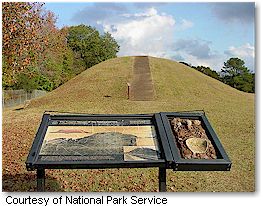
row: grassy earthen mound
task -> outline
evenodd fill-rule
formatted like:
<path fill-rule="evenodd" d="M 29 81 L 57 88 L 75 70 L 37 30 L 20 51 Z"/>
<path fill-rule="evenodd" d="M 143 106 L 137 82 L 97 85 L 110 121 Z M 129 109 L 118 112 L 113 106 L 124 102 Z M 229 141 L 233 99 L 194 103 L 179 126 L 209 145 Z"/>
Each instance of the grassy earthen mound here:
<path fill-rule="evenodd" d="M 53 91 L 44 96 L 31 101 L 27 108 L 21 110 L 3 109 L 2 168 L 3 191 L 36 191 L 36 173 L 26 171 L 25 162 L 35 134 L 41 120 L 41 116 L 45 110 L 53 110 L 89 113 L 151 113 L 163 111 L 179 111 L 204 109 L 212 125 L 219 137 L 233 164 L 231 172 L 178 172 L 168 171 L 167 184 L 167 191 L 255 191 L 255 125 L 254 94 L 250 94 L 239 91 L 182 64 L 169 60 L 149 57 L 151 73 L 156 95 L 154 101 L 131 101 L 127 99 L 127 84 L 132 78 L 133 57 L 122 57 L 103 62 L 87 70 Z M 47 191 L 158 191 L 158 169 L 148 169 L 124 169 L 90 170 L 47 170 L 47 180 L 46 185 Z"/>

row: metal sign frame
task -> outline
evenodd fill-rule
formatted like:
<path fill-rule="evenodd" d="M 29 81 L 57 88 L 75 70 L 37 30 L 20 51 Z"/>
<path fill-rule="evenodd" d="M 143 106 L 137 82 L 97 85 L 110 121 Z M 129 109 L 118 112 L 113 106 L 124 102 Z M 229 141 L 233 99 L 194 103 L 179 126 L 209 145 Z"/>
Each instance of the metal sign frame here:
<path fill-rule="evenodd" d="M 45 169 L 94 169 L 117 168 L 138 168 L 159 167 L 159 191 L 166 191 L 166 169 L 172 169 L 175 171 L 230 171 L 231 163 L 226 153 L 215 132 L 209 122 L 204 113 L 198 113 L 194 112 L 190 113 L 180 112 L 172 112 L 164 113 L 160 113 L 150 114 L 131 114 L 123 115 L 115 114 L 111 115 L 99 114 L 82 114 L 84 115 L 76 114 L 57 114 L 59 115 L 44 114 L 26 161 L 26 167 L 28 171 L 37 170 L 37 191 L 44 191 L 45 179 Z M 88 160 L 46 161 L 39 159 L 39 153 L 49 125 L 50 127 L 53 121 L 103 121 L 120 120 L 124 121 L 131 120 L 139 120 L 150 120 L 154 125 L 157 137 L 161 158 L 157 160 L 133 161 Z M 183 159 L 181 156 L 174 137 L 169 120 L 172 117 L 176 117 L 201 120 L 203 126 L 209 138 L 212 142 L 219 158 L 214 160 L 198 159 Z"/>
<path fill-rule="evenodd" d="M 226 171 L 230 170 L 231 166 L 231 162 L 224 149 L 217 135 L 208 120 L 204 113 L 186 113 L 169 112 L 165 113 L 160 113 L 163 125 L 165 129 L 167 140 L 169 142 L 169 146 L 173 156 L 174 160 L 171 167 L 176 171 Z M 185 159 L 181 157 L 180 152 L 175 139 L 169 122 L 169 118 L 176 118 L 176 117 L 188 119 L 199 120 L 201 121 L 202 125 L 205 130 L 208 137 L 214 146 L 218 157 L 217 159 Z"/>

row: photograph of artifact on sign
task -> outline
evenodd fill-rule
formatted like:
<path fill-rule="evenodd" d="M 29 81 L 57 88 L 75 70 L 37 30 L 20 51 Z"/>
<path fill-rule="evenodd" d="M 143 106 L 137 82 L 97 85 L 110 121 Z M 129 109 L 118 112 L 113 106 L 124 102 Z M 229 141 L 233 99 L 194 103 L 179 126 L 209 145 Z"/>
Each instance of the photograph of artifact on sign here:
<path fill-rule="evenodd" d="M 200 120 L 194 120 L 182 118 L 173 118 L 169 120 L 171 121 L 170 122 L 174 137 L 180 150 L 181 156 L 185 159 L 217 159 L 216 151 L 213 144 L 209 138 Z"/>
<path fill-rule="evenodd" d="M 159 160 L 159 148 L 158 148 L 154 126 L 148 125 L 144 126 L 49 126 L 45 136 L 43 144 L 40 153 L 42 160 L 52 161 L 53 160 L 58 160 L 58 156 L 63 156 L 63 160 L 73 160 L 75 159 L 80 160 L 80 158 L 84 160 L 117 160 L 121 161 L 146 160 Z"/>

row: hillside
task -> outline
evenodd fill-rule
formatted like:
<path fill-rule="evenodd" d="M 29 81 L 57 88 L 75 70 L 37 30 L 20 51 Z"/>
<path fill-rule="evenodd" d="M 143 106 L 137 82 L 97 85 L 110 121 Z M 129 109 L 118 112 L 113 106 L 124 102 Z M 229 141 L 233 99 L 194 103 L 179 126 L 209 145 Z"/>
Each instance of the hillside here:
<path fill-rule="evenodd" d="M 103 62 L 87 70 L 45 96 L 31 101 L 30 106 L 24 110 L 14 111 L 9 109 L 3 111 L 3 191 L 22 191 L 35 190 L 35 173 L 26 171 L 24 163 L 43 113 L 46 110 L 51 110 L 92 113 L 148 113 L 164 111 L 179 111 L 204 109 L 212 125 L 217 133 L 233 164 L 231 172 L 168 172 L 167 185 L 167 191 L 255 191 L 255 150 L 255 121 L 254 94 L 250 94 L 239 91 L 182 64 L 170 60 L 150 57 L 150 65 L 155 93 L 155 101 L 132 101 L 127 99 L 127 82 L 130 82 L 132 77 L 133 57 L 122 57 Z M 47 179 L 48 190 L 65 191 L 156 191 L 158 187 L 157 170 L 153 169 L 114 169 L 110 170 L 93 170 L 81 171 L 59 170 L 47 171 Z"/>

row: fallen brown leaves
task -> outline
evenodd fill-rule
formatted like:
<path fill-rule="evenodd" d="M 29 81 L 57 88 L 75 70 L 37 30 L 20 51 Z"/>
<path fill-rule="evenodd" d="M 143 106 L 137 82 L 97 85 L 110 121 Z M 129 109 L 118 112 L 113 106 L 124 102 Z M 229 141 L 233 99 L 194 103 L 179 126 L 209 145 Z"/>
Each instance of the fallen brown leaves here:
<path fill-rule="evenodd" d="M 36 132 L 40 122 L 42 113 L 40 112 L 29 112 L 25 110 L 20 111 L 9 111 L 4 113 L 3 122 L 3 131 L 2 168 L 3 177 L 2 178 L 3 191 L 36 191 L 36 171 L 26 171 L 25 162 Z M 157 170 L 154 172 L 156 177 L 152 179 L 147 175 L 143 174 L 143 169 L 118 169 L 102 170 L 97 169 L 95 170 L 46 170 L 46 191 L 77 191 L 81 192 L 90 191 L 157 191 L 158 184 L 157 177 Z M 151 179 L 151 185 L 146 183 Z M 148 174 L 152 176 L 151 173 Z"/>

